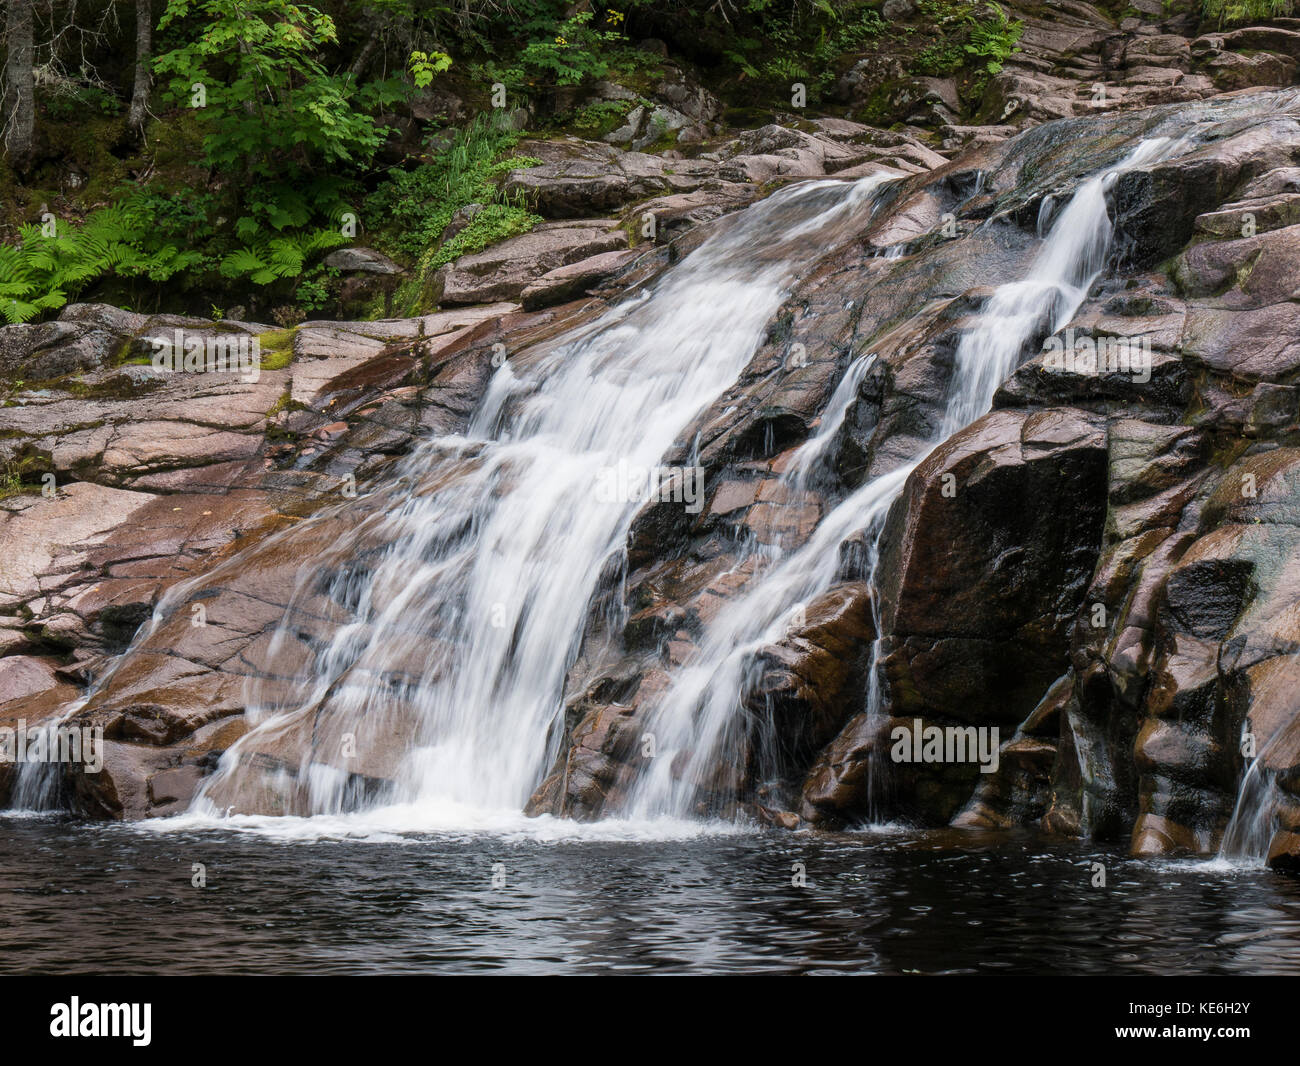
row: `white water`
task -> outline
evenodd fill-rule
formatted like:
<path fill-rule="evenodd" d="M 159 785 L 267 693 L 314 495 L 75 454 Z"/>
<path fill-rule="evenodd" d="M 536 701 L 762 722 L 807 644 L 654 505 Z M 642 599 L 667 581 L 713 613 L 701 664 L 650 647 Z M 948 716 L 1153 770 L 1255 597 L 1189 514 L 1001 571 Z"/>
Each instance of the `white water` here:
<path fill-rule="evenodd" d="M 1285 734 L 1285 729 L 1278 729 L 1245 768 L 1232 814 L 1220 845 L 1217 859 L 1229 864 L 1251 867 L 1266 865 L 1269 847 L 1277 827 L 1281 792 L 1274 775 L 1265 768 L 1265 759 L 1271 746 L 1279 742 Z"/>
<path fill-rule="evenodd" d="M 495 376 L 465 438 L 432 440 L 406 463 L 406 479 L 415 490 L 386 504 L 370 523 L 335 548 L 337 557 L 357 560 L 357 572 L 334 578 L 329 597 L 350 606 L 353 619 L 311 656 L 287 694 L 262 687 L 252 692 L 255 729 L 231 748 L 195 805 L 196 812 L 243 811 L 333 815 L 355 806 L 359 798 L 344 755 L 353 749 L 372 765 L 386 757 L 396 763 L 395 787 L 377 799 L 404 812 L 403 825 L 491 822 L 483 812 L 519 813 L 562 741 L 563 686 L 603 573 L 622 553 L 639 500 L 601 498 L 611 471 L 649 471 L 744 370 L 799 270 L 842 236 L 860 230 L 882 179 L 811 182 L 783 190 L 730 222 L 653 286 L 518 370 L 508 361 Z M 263 751 L 297 753 L 298 764 L 270 774 L 245 756 Z M 292 607 L 274 638 L 269 658 L 291 651 L 296 638 Z M 308 567 L 295 603 L 307 605 L 315 578 Z M 414 664 L 399 684 L 392 677 L 402 662 Z"/>
<path fill-rule="evenodd" d="M 805 605 L 832 586 L 839 574 L 839 544 L 850 535 L 866 530 L 872 545 L 867 569 L 874 589 L 882 522 L 912 471 L 940 443 L 988 411 L 998 386 L 1015 370 L 1030 344 L 1059 330 L 1074 316 L 1106 262 L 1113 234 L 1105 194 L 1121 171 L 1155 160 L 1168 146 L 1167 138 L 1143 142 L 1117 166 L 1082 183 L 1052 226 L 1026 280 L 999 286 L 959 343 L 946 411 L 936 440 L 912 461 L 863 485 L 831 511 L 805 545 L 780 561 L 714 617 L 691 660 L 678 673 L 666 695 L 647 717 L 645 732 L 653 734 L 658 752 L 634 786 L 629 808 L 636 817 L 688 816 L 696 806 L 701 787 L 717 766 L 734 764 L 744 750 L 746 696 L 760 676 L 752 658 L 756 650 L 781 638 Z M 882 713 L 873 653 L 867 702 L 868 716 Z M 785 478 L 794 487 L 802 487 L 808 464 L 805 459 Z"/>
<path fill-rule="evenodd" d="M 602 502 L 594 490 L 604 471 L 620 466 L 652 468 L 698 415 L 736 380 L 757 348 L 793 277 L 830 245 L 860 229 L 879 181 L 796 185 L 739 215 L 647 292 L 627 300 L 535 362 L 498 371 L 466 437 L 430 441 L 405 464 L 406 490 L 336 549 L 337 558 L 358 558 L 357 572 L 334 579 L 329 590 L 356 618 L 311 657 L 288 694 L 255 691 L 250 713 L 256 728 L 232 748 L 182 824 L 207 824 L 221 812 L 257 811 L 315 815 L 307 834 L 349 835 L 417 829 L 564 834 L 554 819 L 524 820 L 519 812 L 562 741 L 563 686 L 601 577 L 622 550 L 639 501 Z M 1083 183 L 1052 225 L 1027 279 L 998 288 L 959 345 L 952 389 L 940 434 L 915 460 L 860 487 L 828 514 L 801 548 L 775 557 L 746 591 L 720 612 L 648 721 L 660 747 L 621 818 L 607 818 L 603 831 L 617 838 L 688 834 L 700 784 L 738 745 L 753 652 L 783 635 L 800 609 L 837 581 L 840 543 L 867 530 L 874 578 L 880 527 L 912 470 L 940 442 L 988 410 L 994 393 L 1033 343 L 1070 321 L 1105 262 L 1112 236 L 1104 196 L 1117 171 L 1153 160 L 1163 142 L 1145 142 L 1115 169 Z M 817 433 L 800 450 L 784 475 L 792 491 L 807 491 L 874 357 L 853 362 L 828 404 Z M 397 786 L 373 809 L 349 814 L 359 795 L 338 754 L 350 736 L 361 752 L 396 746 Z M 269 774 L 244 757 L 265 750 L 297 753 L 290 771 Z M 261 832 L 278 820 L 236 812 L 222 823 Z M 420 663 L 405 684 L 393 685 L 391 663 Z M 296 633 L 287 616 L 271 653 L 291 647 Z M 880 711 L 874 668 L 867 710 Z M 307 600 L 315 576 L 308 565 L 299 597 Z"/>
<path fill-rule="evenodd" d="M 787 480 L 800 489 L 807 488 L 835 439 L 852 404 L 856 399 L 859 386 L 876 359 L 875 353 L 857 357 L 850 365 L 834 390 L 820 419 L 816 432 L 794 452 L 787 469 Z"/>

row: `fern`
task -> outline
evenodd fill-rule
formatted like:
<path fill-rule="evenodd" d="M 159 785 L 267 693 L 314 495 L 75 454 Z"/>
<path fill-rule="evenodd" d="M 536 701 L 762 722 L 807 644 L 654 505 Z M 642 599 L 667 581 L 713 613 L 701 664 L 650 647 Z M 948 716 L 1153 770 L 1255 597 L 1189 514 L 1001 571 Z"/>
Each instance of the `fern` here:
<path fill-rule="evenodd" d="M 159 198 L 139 189 L 118 202 L 90 214 L 78 229 L 57 221 L 47 226 L 23 225 L 17 245 L 0 245 L 0 317 L 9 324 L 29 321 L 60 308 L 90 284 L 111 276 L 122 278 L 143 277 L 156 284 L 210 267 L 214 262 L 202 248 L 186 244 L 157 220 Z M 258 286 L 301 275 L 312 256 L 347 242 L 337 230 L 319 229 L 297 233 L 283 232 L 264 240 L 250 241 L 220 259 L 219 272 L 227 278 L 246 278 Z"/>
<path fill-rule="evenodd" d="M 25 322 L 63 306 L 70 296 L 91 280 L 107 273 L 121 256 L 121 234 L 116 227 L 116 219 L 110 216 L 78 232 L 54 222 L 50 232 L 31 224 L 21 227 L 19 245 L 0 248 L 0 312 L 8 323 Z"/>
<path fill-rule="evenodd" d="M 266 285 L 283 278 L 296 277 L 302 273 L 308 259 L 316 253 L 346 243 L 346 238 L 334 230 L 313 230 L 301 234 L 275 236 L 238 249 L 223 258 L 220 268 L 222 275 L 231 279 L 247 276 L 253 284 Z"/>

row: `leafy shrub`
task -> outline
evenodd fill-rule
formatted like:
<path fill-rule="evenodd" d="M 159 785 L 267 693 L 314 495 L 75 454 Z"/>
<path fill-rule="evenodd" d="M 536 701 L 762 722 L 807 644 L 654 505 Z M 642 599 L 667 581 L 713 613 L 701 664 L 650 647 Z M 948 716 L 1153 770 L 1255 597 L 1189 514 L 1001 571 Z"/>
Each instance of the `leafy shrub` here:
<path fill-rule="evenodd" d="M 243 216 L 235 223 L 240 238 L 250 243 L 267 229 L 302 228 L 318 217 L 335 222 L 346 209 L 344 194 L 351 183 L 346 171 L 369 162 L 389 131 L 372 120 L 370 113 L 402 98 L 407 90 L 395 79 L 359 85 L 349 76 L 329 73 L 318 57 L 319 50 L 338 41 L 333 20 L 315 8 L 275 0 L 170 0 L 158 28 L 163 31 L 180 19 L 196 19 L 201 23 L 193 39 L 155 59 L 155 70 L 170 77 L 169 94 L 176 103 L 193 107 L 205 132 L 204 149 L 208 166 L 241 179 Z"/>
<path fill-rule="evenodd" d="M 546 5 L 528 5 L 532 11 L 524 12 L 516 31 L 526 42 L 508 64 L 488 64 L 487 71 L 490 76 L 517 91 L 540 87 L 571 86 L 606 77 L 628 61 L 627 39 L 619 29 L 593 27 L 594 13 L 590 10 L 577 11 L 563 18 Z"/>
<path fill-rule="evenodd" d="M 1023 31 L 1023 21 L 1010 19 L 1003 8 L 995 3 L 978 3 L 971 0 L 921 0 L 918 6 L 940 38 L 917 52 L 913 65 L 914 72 L 929 76 L 948 76 L 966 67 L 975 71 L 977 83 L 990 75 L 998 73 L 1009 56 L 1019 50 L 1017 44 Z"/>
<path fill-rule="evenodd" d="M 1010 20 L 1001 6 L 991 2 L 985 9 L 992 13 L 992 18 L 982 20 L 970 19 L 969 39 L 964 48 L 965 53 L 974 59 L 977 65 L 981 65 L 984 73 L 995 74 L 1001 71 L 1004 61 L 1013 53 L 1019 51 L 1017 44 L 1023 30 L 1023 22 L 1019 20 Z"/>
<path fill-rule="evenodd" d="M 315 254 L 347 242 L 338 231 L 319 229 L 268 237 L 237 249 L 223 258 L 220 267 L 221 275 L 231 279 L 245 277 L 254 284 L 267 285 L 279 279 L 296 277 L 301 274 L 307 261 Z"/>
<path fill-rule="evenodd" d="M 165 281 L 204 262 L 204 253 L 175 238 L 174 224 L 157 224 L 156 199 L 136 193 L 88 216 L 80 228 L 74 228 L 59 220 L 22 226 L 18 245 L 0 245 L 0 314 L 10 323 L 27 321 L 59 308 L 89 283 L 110 273 L 122 277 L 145 277 L 154 282 Z"/>
<path fill-rule="evenodd" d="M 392 254 L 416 259 L 438 240 L 458 210 L 473 203 L 490 204 L 499 197 L 493 180 L 506 171 L 539 163 L 531 157 L 503 156 L 518 142 L 520 134 L 503 127 L 493 115 L 482 114 L 463 129 L 452 131 L 450 143 L 437 150 L 429 161 L 409 170 L 395 170 L 367 201 L 367 214 L 387 220 L 376 241 Z"/>
<path fill-rule="evenodd" d="M 1235 23 L 1291 16 L 1295 8 L 1294 0 L 1203 0 L 1203 13 L 1207 19 L 1214 19 L 1222 23 Z"/>

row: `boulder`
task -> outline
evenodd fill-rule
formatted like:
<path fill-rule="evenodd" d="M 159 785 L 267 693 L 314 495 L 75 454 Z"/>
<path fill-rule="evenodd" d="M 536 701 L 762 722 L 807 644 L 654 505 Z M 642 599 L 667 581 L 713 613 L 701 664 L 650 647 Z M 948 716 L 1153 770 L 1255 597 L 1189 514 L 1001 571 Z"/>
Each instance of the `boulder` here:
<path fill-rule="evenodd" d="M 526 310 L 534 310 L 582 296 L 620 271 L 636 259 L 639 253 L 629 249 L 602 253 L 552 270 L 525 286 L 520 297 L 522 305 Z"/>
<path fill-rule="evenodd" d="M 480 252 L 462 256 L 442 269 L 442 305 L 486 303 L 519 299 L 526 288 L 550 271 L 588 259 L 599 254 L 627 249 L 628 236 L 613 219 L 596 219 L 577 222 L 544 222 L 528 233 L 506 240 Z"/>
<path fill-rule="evenodd" d="M 372 249 L 361 247 L 353 247 L 335 250 L 323 259 L 324 265 L 344 273 L 357 273 L 381 275 L 401 274 L 401 268 L 389 258 Z"/>

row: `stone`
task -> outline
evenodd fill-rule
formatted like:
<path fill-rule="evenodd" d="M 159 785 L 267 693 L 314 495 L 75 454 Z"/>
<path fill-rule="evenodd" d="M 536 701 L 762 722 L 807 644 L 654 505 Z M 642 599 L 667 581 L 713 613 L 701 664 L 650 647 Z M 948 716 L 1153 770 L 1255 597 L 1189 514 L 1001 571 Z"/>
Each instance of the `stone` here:
<path fill-rule="evenodd" d="M 632 249 L 603 253 L 551 270 L 526 286 L 519 295 L 524 310 L 534 310 L 581 296 L 620 271 L 634 261 L 639 253 Z"/>
<path fill-rule="evenodd" d="M 445 305 L 486 303 L 519 299 L 526 288 L 547 273 L 602 253 L 622 250 L 628 246 L 628 238 L 614 220 L 599 219 L 590 221 L 543 223 L 528 233 L 509 239 L 480 252 L 463 256 L 444 267 L 441 303 Z"/>
<path fill-rule="evenodd" d="M 402 273 L 401 268 L 389 258 L 373 249 L 361 247 L 353 247 L 334 250 L 323 261 L 324 265 L 344 273 L 356 273 L 382 275 L 393 275 Z"/>

